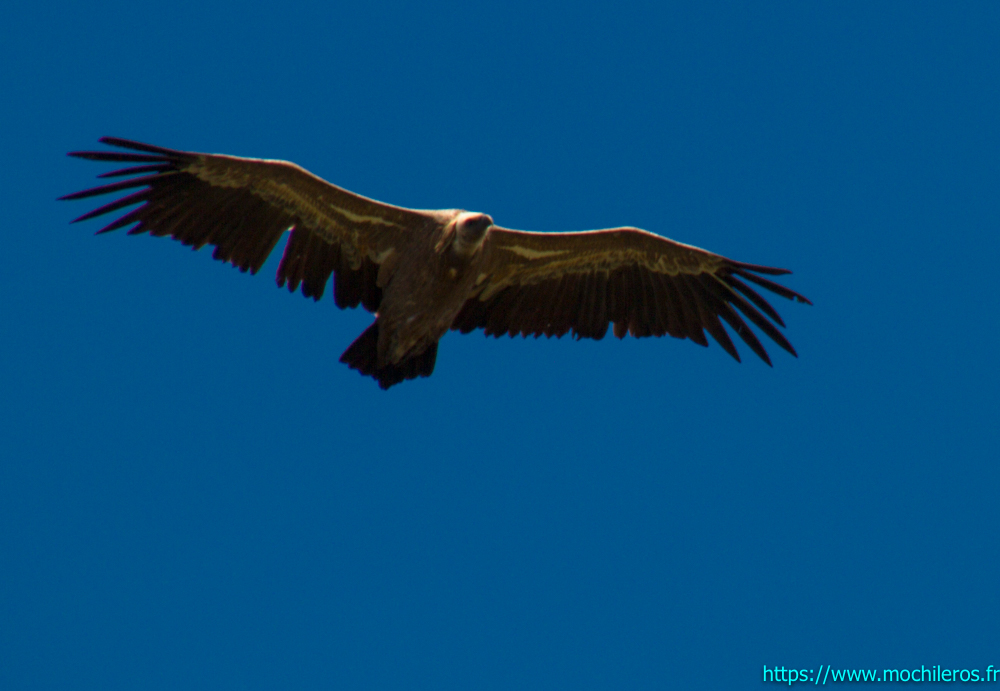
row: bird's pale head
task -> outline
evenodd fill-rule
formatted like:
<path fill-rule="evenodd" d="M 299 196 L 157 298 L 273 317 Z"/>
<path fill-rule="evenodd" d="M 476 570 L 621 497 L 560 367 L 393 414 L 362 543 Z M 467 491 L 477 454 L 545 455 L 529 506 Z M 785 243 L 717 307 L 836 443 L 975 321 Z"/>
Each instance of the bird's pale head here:
<path fill-rule="evenodd" d="M 475 252 L 482 244 L 488 230 L 493 224 L 493 219 L 487 214 L 472 212 L 462 212 L 455 219 L 454 239 L 452 243 L 452 250 L 460 255 L 467 256 Z"/>

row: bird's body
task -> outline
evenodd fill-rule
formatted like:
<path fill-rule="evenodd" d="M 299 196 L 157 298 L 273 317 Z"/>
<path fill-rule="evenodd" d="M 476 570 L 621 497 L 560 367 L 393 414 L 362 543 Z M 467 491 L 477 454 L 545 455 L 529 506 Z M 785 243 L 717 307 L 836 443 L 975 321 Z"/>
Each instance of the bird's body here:
<path fill-rule="evenodd" d="M 288 162 L 176 151 L 108 137 L 103 142 L 143 153 L 73 152 L 76 157 L 143 164 L 101 176 L 139 176 L 64 197 L 70 200 L 138 187 L 142 189 L 76 219 L 81 220 L 142 203 L 99 232 L 134 225 L 129 232 L 168 235 L 196 248 L 213 244 L 215 257 L 255 273 L 287 229 L 291 231 L 278 272 L 278 284 L 319 300 L 332 273 L 335 301 L 340 308 L 362 305 L 376 314 L 376 321 L 345 351 L 340 361 L 376 379 L 383 388 L 433 371 L 439 339 L 451 328 L 466 333 L 480 327 L 489 335 L 562 335 L 571 330 L 577 337 L 602 338 L 612 323 L 617 337 L 670 335 L 706 345 L 705 329 L 738 361 L 738 354 L 720 321 L 720 317 L 767 363 L 771 360 L 740 314 L 746 317 L 781 347 L 796 354 L 772 322 L 785 326 L 771 306 L 741 278 L 787 298 L 808 302 L 804 297 L 757 274 L 787 274 L 784 270 L 742 263 L 634 228 L 568 233 L 538 233 L 501 229 L 485 214 L 455 210 L 412 210 L 377 202 L 341 189 Z"/>
<path fill-rule="evenodd" d="M 473 291 L 478 267 L 482 264 L 483 254 L 479 250 L 487 231 L 470 240 L 463 235 L 467 219 L 480 219 L 482 215 L 453 210 L 441 212 L 441 221 L 427 234 L 413 234 L 399 253 L 389 257 L 380 267 L 378 283 L 383 292 L 377 318 L 379 331 L 377 354 L 378 366 L 395 365 L 406 358 L 422 354 L 448 331 L 466 301 Z"/>

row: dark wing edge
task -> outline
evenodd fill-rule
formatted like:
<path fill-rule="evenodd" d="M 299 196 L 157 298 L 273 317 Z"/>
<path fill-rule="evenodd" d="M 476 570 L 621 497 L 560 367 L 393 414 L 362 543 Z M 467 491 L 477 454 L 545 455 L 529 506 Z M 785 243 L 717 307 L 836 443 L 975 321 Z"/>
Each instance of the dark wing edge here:
<path fill-rule="evenodd" d="M 278 286 L 287 286 L 292 293 L 300 287 L 304 296 L 319 300 L 332 273 L 334 277 L 334 299 L 339 308 L 362 306 L 376 312 L 382 297 L 378 279 L 379 264 L 387 258 L 401 235 L 429 222 L 430 214 L 388 205 L 356 195 L 324 181 L 292 163 L 179 151 L 112 137 L 102 137 L 101 143 L 142 153 L 111 151 L 73 151 L 67 155 L 88 160 L 128 163 L 129 167 L 102 174 L 100 178 L 123 177 L 127 179 L 60 197 L 67 201 L 142 188 L 76 218 L 75 223 L 141 204 L 99 230 L 98 234 L 130 226 L 128 234 L 150 233 L 155 236 L 169 236 L 196 250 L 206 245 L 214 246 L 213 258 L 228 262 L 244 272 L 257 273 L 287 229 L 291 231 L 276 276 Z"/>
<path fill-rule="evenodd" d="M 768 354 L 744 317 L 784 350 L 797 357 L 796 351 L 776 326 L 786 326 L 776 311 L 748 282 L 791 300 L 811 304 L 807 298 L 760 275 L 784 275 L 788 270 L 739 262 L 636 229 L 627 228 L 577 233 L 529 233 L 501 230 L 496 246 L 513 251 L 499 253 L 492 248 L 477 294 L 467 300 L 451 327 L 465 334 L 481 327 L 487 336 L 511 335 L 561 337 L 570 331 L 577 338 L 602 339 L 611 324 L 617 338 L 668 335 L 708 346 L 705 330 L 738 362 L 741 357 L 722 323 L 726 323 L 767 365 L 772 364 Z"/>

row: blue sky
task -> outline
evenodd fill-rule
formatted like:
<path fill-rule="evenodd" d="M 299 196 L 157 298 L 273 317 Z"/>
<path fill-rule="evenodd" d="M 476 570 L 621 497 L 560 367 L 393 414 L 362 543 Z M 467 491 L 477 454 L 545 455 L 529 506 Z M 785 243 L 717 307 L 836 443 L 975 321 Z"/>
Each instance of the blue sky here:
<path fill-rule="evenodd" d="M 176 689 L 758 688 L 763 667 L 998 667 L 1000 476 L 997 261 L 1000 256 L 1000 8 L 994 3 L 429 3 L 178 3 L 63 3 L 7 8 L 0 32 L 5 229 L 0 294 L 0 687 L 11 688 Z M 384 392 L 336 360 L 372 317 L 275 289 L 276 254 L 254 278 L 168 240 L 92 234 L 100 225 L 67 223 L 95 205 L 54 199 L 90 185 L 105 166 L 64 157 L 106 134 L 174 148 L 291 160 L 349 190 L 408 207 L 484 210 L 504 227 L 555 231 L 633 225 L 744 261 L 791 268 L 784 283 L 812 299 L 813 307 L 775 300 L 799 359 L 771 347 L 774 367 L 672 339 L 583 342 L 446 335 L 434 375 Z"/>

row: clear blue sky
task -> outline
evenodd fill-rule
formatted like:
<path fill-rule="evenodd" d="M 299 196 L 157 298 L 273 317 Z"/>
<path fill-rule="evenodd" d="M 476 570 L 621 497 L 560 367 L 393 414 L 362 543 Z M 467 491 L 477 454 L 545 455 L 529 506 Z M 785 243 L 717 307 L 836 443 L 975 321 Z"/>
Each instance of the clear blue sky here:
<path fill-rule="evenodd" d="M 0 317 L 0 687 L 6 689 L 581 689 L 760 688 L 762 668 L 1000 666 L 1000 385 L 996 264 L 1000 256 L 1000 4 L 964 3 L 276 3 L 165 2 L 63 3 L 5 8 L 0 28 L 3 225 Z M 67 223 L 96 205 L 54 199 L 90 185 L 108 167 L 64 157 L 106 134 L 177 148 L 291 160 L 348 189 L 402 206 L 483 210 L 505 227 L 555 231 L 633 225 L 745 261 L 791 268 L 785 283 L 814 300 L 813 308 L 775 299 L 800 358 L 772 349 L 774 367 L 672 339 L 574 341 L 445 336 L 434 375 L 384 392 L 336 360 L 372 317 L 275 288 L 276 255 L 255 278 L 165 239 L 92 234 L 100 225 Z"/>

